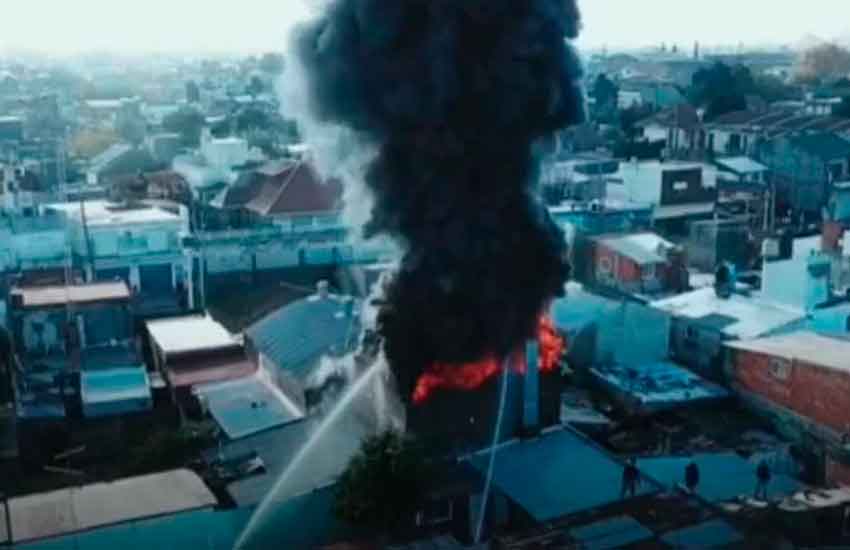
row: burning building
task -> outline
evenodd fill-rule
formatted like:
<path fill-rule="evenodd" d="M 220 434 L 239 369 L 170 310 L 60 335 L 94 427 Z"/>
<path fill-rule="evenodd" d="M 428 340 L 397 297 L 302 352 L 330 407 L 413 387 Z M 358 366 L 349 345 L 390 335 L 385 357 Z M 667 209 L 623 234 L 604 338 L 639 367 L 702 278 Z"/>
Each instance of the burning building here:
<path fill-rule="evenodd" d="M 560 411 L 561 378 L 560 371 L 561 362 L 566 350 L 566 342 L 559 334 L 548 317 L 541 317 L 536 338 L 529 341 L 505 360 L 500 360 L 493 356 L 480 361 L 461 365 L 434 365 L 418 379 L 407 414 L 407 428 L 435 452 L 455 453 L 477 449 L 490 444 L 499 418 L 502 384 L 507 384 L 501 425 L 499 430 L 502 441 L 519 436 L 536 434 L 542 428 L 558 423 Z"/>
<path fill-rule="evenodd" d="M 387 288 L 379 316 L 379 329 L 402 395 L 425 406 L 413 409 L 413 416 L 426 415 L 422 410 L 447 410 L 446 423 L 460 427 L 471 416 L 431 405 L 474 387 L 476 391 L 464 396 L 473 412 L 480 397 L 481 408 L 493 409 L 503 362 L 516 371 L 534 371 L 513 357 L 538 330 L 538 318 L 552 298 L 562 294 L 569 272 L 566 238 L 538 199 L 540 145 L 561 129 L 584 119 L 581 63 L 569 40 L 577 37 L 581 23 L 575 0 L 332 0 L 319 17 L 296 30 L 294 44 L 296 74 L 303 74 L 312 122 L 347 129 L 353 142 L 375 152 L 364 171 L 364 182 L 374 201 L 365 236 L 388 235 L 403 245 L 405 253 L 399 269 Z M 530 386 L 535 377 L 526 375 L 523 385 Z"/>

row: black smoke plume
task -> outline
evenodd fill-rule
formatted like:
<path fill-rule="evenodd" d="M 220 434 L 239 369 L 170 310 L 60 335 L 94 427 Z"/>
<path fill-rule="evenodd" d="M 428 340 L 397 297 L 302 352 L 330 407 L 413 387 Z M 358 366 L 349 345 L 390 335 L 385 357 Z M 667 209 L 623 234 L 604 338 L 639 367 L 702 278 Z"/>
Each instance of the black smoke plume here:
<path fill-rule="evenodd" d="M 297 29 L 293 49 L 306 74 L 313 118 L 347 127 L 378 151 L 366 172 L 366 183 L 374 196 L 374 206 L 366 235 L 387 234 L 402 242 L 406 252 L 399 272 L 387 290 L 379 321 L 388 358 L 406 394 L 423 370 L 435 363 L 466 363 L 491 354 L 505 356 L 535 333 L 537 319 L 548 301 L 560 294 L 569 275 L 565 239 L 538 199 L 536 144 L 563 127 L 584 120 L 581 63 L 567 40 L 577 37 L 581 20 L 575 0 L 332 0 L 319 18 Z"/>

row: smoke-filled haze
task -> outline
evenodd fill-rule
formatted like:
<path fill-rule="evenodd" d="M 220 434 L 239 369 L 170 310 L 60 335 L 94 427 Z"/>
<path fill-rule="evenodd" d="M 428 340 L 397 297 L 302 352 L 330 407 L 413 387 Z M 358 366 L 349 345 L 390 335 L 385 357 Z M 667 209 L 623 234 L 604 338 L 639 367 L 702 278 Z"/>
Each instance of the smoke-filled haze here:
<path fill-rule="evenodd" d="M 242 0 L 235 2 L 195 0 L 27 0 L 16 2 L 4 14 L 13 13 L 13 21 L 5 20 L 0 38 L 0 48 L 21 48 L 68 53 L 94 49 L 125 51 L 195 51 L 265 50 L 283 48 L 286 29 L 305 15 L 312 0 Z M 705 44 L 770 43 L 795 43 L 808 33 L 831 39 L 840 35 L 850 36 L 850 4 L 845 0 L 811 0 L 804 2 L 768 0 L 582 0 L 581 5 L 589 31 L 579 41 L 579 46 L 634 46 L 664 42 L 686 44 L 699 40 Z"/>

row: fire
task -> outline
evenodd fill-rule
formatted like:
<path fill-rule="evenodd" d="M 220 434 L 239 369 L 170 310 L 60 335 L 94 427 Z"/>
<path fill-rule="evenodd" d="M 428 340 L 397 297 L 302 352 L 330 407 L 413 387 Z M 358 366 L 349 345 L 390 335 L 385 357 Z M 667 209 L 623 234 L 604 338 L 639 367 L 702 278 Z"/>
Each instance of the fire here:
<path fill-rule="evenodd" d="M 567 350 L 567 345 L 565 340 L 558 332 L 551 318 L 547 316 L 541 316 L 538 327 L 538 339 L 540 358 L 540 370 L 544 372 L 551 372 L 556 371 L 559 367 L 561 359 Z"/>
<path fill-rule="evenodd" d="M 502 360 L 492 355 L 475 362 L 459 365 L 438 363 L 434 365 L 418 379 L 413 395 L 413 402 L 419 404 L 425 402 L 434 392 L 441 389 L 467 391 L 475 390 L 502 372 Z M 543 372 L 552 372 L 557 370 L 561 359 L 566 350 L 566 343 L 563 337 L 559 334 L 552 321 L 548 316 L 544 315 L 539 319 L 537 338 L 539 349 L 539 369 Z M 525 373 L 527 368 L 524 350 L 516 352 L 509 363 L 516 372 Z"/>

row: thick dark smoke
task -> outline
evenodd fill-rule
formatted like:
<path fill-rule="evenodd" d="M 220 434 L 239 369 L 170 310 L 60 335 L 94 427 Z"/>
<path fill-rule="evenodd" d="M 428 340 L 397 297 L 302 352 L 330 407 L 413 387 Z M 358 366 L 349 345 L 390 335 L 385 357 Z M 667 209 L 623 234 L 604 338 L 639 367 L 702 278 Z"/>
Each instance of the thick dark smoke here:
<path fill-rule="evenodd" d="M 376 200 L 366 235 L 387 234 L 399 240 L 407 249 L 400 271 L 390 287 L 379 319 L 388 357 L 403 389 L 410 389 L 423 370 L 435 363 L 465 363 L 492 353 L 503 357 L 535 333 L 537 319 L 548 301 L 560 294 L 569 275 L 565 239 L 538 199 L 535 145 L 559 129 L 584 119 L 580 61 L 567 40 L 577 37 L 581 21 L 575 0 L 337 0 L 330 2 L 321 18 L 297 30 L 294 48 L 308 80 L 312 114 L 319 121 L 347 126 L 379 152 L 366 173 L 366 182 Z"/>

